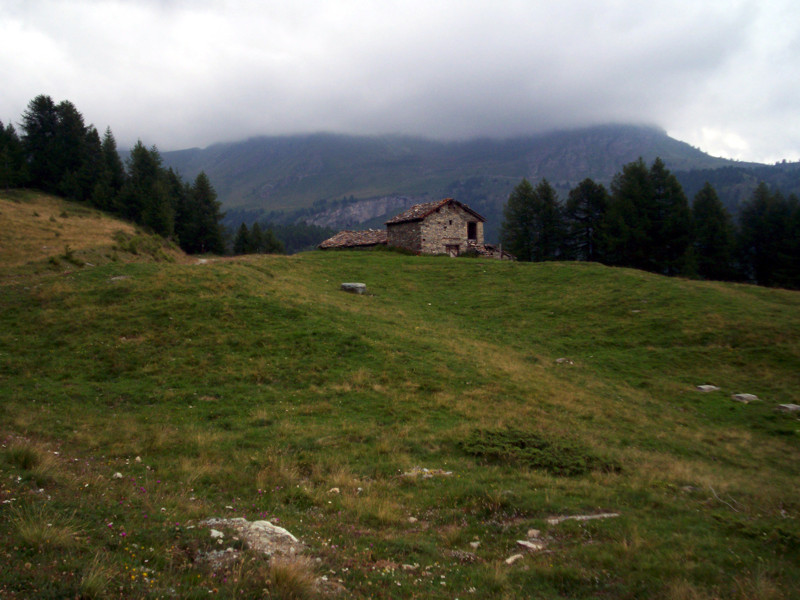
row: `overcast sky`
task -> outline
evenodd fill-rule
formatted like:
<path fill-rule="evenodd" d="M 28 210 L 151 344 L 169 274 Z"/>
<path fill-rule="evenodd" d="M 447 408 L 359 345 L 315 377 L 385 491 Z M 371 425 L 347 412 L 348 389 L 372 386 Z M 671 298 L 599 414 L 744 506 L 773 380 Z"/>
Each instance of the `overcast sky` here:
<path fill-rule="evenodd" d="M 656 124 L 673 136 L 715 155 L 753 161 L 800 160 L 800 2 L 794 0 L 359 0 L 0 0 L 0 121 L 18 123 L 30 99 L 41 93 L 72 102 L 101 132 L 110 125 L 121 148 L 138 139 L 167 151 L 257 135 L 325 131 L 360 134 L 404 132 L 443 140 L 479 136 L 506 137 L 560 128 L 614 122 Z"/>

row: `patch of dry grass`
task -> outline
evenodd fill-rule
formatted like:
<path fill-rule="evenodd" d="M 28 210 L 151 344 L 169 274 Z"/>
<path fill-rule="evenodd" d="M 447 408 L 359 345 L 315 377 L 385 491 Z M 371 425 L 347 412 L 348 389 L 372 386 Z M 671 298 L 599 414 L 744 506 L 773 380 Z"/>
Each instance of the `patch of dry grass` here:
<path fill-rule="evenodd" d="M 258 489 L 265 490 L 269 490 L 277 488 L 287 488 L 296 485 L 301 479 L 301 475 L 298 467 L 294 461 L 278 452 L 271 451 L 261 456 L 257 457 L 256 461 L 260 467 L 255 476 L 255 484 Z"/>
<path fill-rule="evenodd" d="M 269 584 L 270 596 L 283 600 L 308 600 L 318 597 L 315 575 L 310 560 L 300 556 L 293 557 L 274 557 L 271 561 L 269 573 Z"/>
<path fill-rule="evenodd" d="M 66 516 L 58 514 L 42 506 L 26 506 L 18 509 L 13 509 L 11 519 L 15 536 L 21 545 L 39 549 L 47 549 L 64 551 L 77 548 L 81 545 L 77 523 L 74 516 Z"/>
<path fill-rule="evenodd" d="M 87 599 L 94 599 L 105 598 L 109 596 L 109 588 L 115 576 L 115 571 L 106 562 L 107 558 L 103 552 L 98 552 L 86 567 L 80 581 L 80 586 L 81 597 Z"/>
<path fill-rule="evenodd" d="M 12 201 L 6 193 L 0 192 L 0 252 L 3 256 L 3 265 L 11 267 L 64 254 L 66 246 L 73 250 L 82 250 L 99 247 L 110 247 L 114 245 L 114 234 L 119 230 L 131 235 L 136 231 L 133 225 L 107 216 L 96 210 L 77 205 L 52 196 L 31 193 L 18 202 Z"/>
<path fill-rule="evenodd" d="M 58 460 L 55 454 L 43 445 L 24 439 L 17 439 L 4 452 L 6 462 L 10 465 L 19 469 L 34 481 L 37 486 L 41 486 L 56 483 L 61 474 L 59 470 Z"/>

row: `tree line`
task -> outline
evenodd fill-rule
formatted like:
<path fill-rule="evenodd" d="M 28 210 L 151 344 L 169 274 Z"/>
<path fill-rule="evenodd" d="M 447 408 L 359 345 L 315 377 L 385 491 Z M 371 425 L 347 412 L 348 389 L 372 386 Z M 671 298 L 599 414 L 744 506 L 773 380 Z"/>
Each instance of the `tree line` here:
<path fill-rule="evenodd" d="M 192 183 L 185 182 L 171 168 L 165 169 L 157 147 L 146 148 L 140 140 L 134 146 L 125 166 L 121 160 L 111 128 L 107 128 L 102 138 L 94 126 L 85 124 L 83 117 L 72 102 L 66 100 L 56 104 L 50 96 L 40 95 L 30 101 L 21 119 L 22 134 L 18 135 L 13 125 L 0 123 L 0 187 L 5 188 L 29 186 L 101 209 L 129 220 L 165 237 L 175 239 L 183 250 L 189 253 L 225 253 L 225 242 L 221 222 L 222 216 L 216 192 L 206 174 L 202 171 Z"/>
<path fill-rule="evenodd" d="M 800 289 L 800 202 L 794 193 L 787 197 L 761 182 L 741 208 L 738 224 L 734 221 L 710 184 L 706 183 L 690 203 L 676 178 L 658 157 L 649 167 L 642 159 L 625 165 L 612 179 L 610 189 L 587 178 L 570 191 L 565 202 L 560 201 L 553 187 L 544 179 L 535 187 L 525 178 L 514 188 L 505 205 L 501 235 L 502 247 L 524 261 L 571 260 L 600 262 L 609 265 L 631 267 L 666 275 L 698 276 L 705 279 L 753 282 L 762 285 Z"/>

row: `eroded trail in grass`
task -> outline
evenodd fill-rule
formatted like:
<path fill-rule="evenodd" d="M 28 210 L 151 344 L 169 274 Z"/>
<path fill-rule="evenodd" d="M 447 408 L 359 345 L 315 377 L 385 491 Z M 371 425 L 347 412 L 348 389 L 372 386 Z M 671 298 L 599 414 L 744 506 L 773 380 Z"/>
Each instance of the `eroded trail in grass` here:
<path fill-rule="evenodd" d="M 2 450 L 3 533 L 17 568 L 0 578 L 0 589 L 9 597 L 51 597 L 99 591 L 108 596 L 247 594 L 329 594 L 339 584 L 353 597 L 721 597 L 790 597 L 798 576 L 798 421 L 774 407 L 795 400 L 800 384 L 800 294 L 751 287 L 681 281 L 597 265 L 519 264 L 354 252 L 172 265 L 109 265 L 44 279 L 35 285 L 5 285 L 0 298 L 0 388 L 5 445 Z M 245 551 L 234 565 L 215 570 L 197 558 L 218 545 L 195 522 L 215 515 L 275 520 L 303 540 L 313 561 L 295 567 L 297 579 L 270 571 L 268 561 Z M 544 548 L 506 564 L 534 528 Z M 25 533 L 26 524 L 44 520 L 59 526 L 60 537 Z M 548 517 L 612 512 L 619 518 L 548 523 Z M 338 291 L 342 281 L 364 281 L 370 293 L 360 297 Z M 730 402 L 731 392 L 755 392 L 763 401 L 747 405 Z M 714 382 L 722 391 L 701 395 L 694 387 Z M 330 584 L 313 591 L 323 575 Z"/>

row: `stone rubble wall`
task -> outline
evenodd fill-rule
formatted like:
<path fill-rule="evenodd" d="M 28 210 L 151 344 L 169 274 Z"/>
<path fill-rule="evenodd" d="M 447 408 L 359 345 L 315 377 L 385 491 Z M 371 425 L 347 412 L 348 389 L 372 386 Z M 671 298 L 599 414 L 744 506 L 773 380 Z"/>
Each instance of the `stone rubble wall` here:
<path fill-rule="evenodd" d="M 392 246 L 405 248 L 414 252 L 422 252 L 422 247 L 420 222 L 407 222 L 403 223 L 393 224 L 387 226 L 387 245 Z"/>
<path fill-rule="evenodd" d="M 483 223 L 467 212 L 455 205 L 445 205 L 427 217 L 421 224 L 421 252 L 428 254 L 441 254 L 447 252 L 446 245 L 459 245 L 459 255 L 467 250 L 468 232 L 468 222 L 476 222 L 476 240 L 478 245 L 484 245 L 484 238 Z"/>

